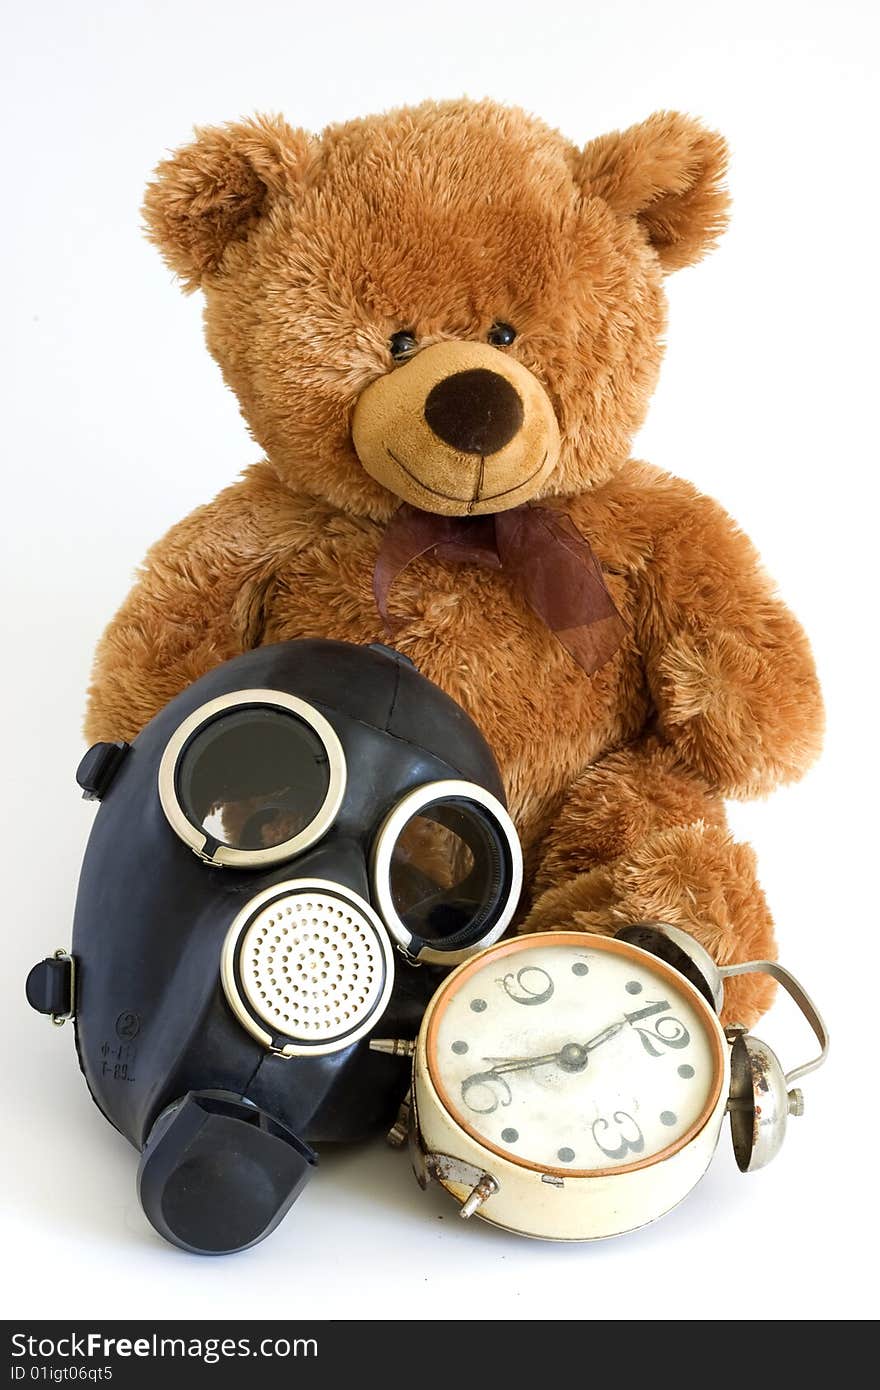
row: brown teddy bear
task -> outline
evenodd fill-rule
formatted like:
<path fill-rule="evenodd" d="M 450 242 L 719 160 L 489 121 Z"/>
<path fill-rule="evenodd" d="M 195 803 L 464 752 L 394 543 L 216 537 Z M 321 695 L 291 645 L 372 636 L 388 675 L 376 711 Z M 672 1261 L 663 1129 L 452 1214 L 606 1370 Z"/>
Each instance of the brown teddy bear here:
<path fill-rule="evenodd" d="M 318 138 L 272 117 L 197 131 L 195 141 L 160 165 L 144 204 L 150 236 L 187 289 L 204 291 L 207 342 L 266 458 L 159 541 L 98 648 L 86 728 L 90 739 L 131 739 L 164 703 L 213 665 L 258 644 L 315 635 L 366 643 L 393 635 L 393 644 L 470 711 L 496 752 L 527 859 L 521 930 L 572 926 L 606 933 L 637 919 L 664 919 L 693 932 L 720 962 L 774 954 L 773 927 L 749 848 L 731 839 L 722 799 L 752 797 L 799 776 L 817 754 L 824 719 L 810 648 L 799 624 L 777 597 L 750 542 L 718 505 L 684 482 L 628 457 L 658 373 L 665 320 L 664 275 L 700 259 L 725 226 L 725 142 L 688 117 L 668 112 L 579 148 L 520 110 L 456 100 L 332 126 Z M 759 976 L 731 981 L 726 1016 L 750 1025 L 770 1001 L 770 986 Z"/>

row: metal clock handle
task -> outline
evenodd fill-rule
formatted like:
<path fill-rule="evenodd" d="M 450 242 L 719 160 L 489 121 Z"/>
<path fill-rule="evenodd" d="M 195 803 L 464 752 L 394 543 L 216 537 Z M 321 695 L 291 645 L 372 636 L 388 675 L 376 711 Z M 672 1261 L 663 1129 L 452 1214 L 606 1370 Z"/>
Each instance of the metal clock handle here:
<path fill-rule="evenodd" d="M 718 968 L 722 979 L 745 974 L 766 974 L 778 981 L 795 1002 L 810 1025 L 821 1049 L 817 1057 L 796 1067 L 785 1074 L 785 1083 L 788 1087 L 804 1076 L 820 1067 L 828 1054 L 830 1040 L 827 1028 L 817 1007 L 799 981 L 784 967 L 773 961 L 751 961 Z"/>
<path fill-rule="evenodd" d="M 722 981 L 738 975 L 766 974 L 781 984 L 809 1023 L 821 1048 L 817 1057 L 785 1073 L 772 1049 L 737 1025 L 725 1030 L 731 1046 L 731 1082 L 728 1107 L 735 1158 L 741 1171 L 752 1172 L 763 1167 L 775 1157 L 784 1139 L 788 1117 L 803 1115 L 803 1097 L 799 1088 L 790 1089 L 793 1082 L 816 1069 L 824 1062 L 829 1046 L 828 1031 L 816 1006 L 795 977 L 783 967 L 773 961 L 752 961 L 721 967 L 718 972 Z"/>
<path fill-rule="evenodd" d="M 784 1138 L 788 1117 L 803 1115 L 803 1093 L 791 1084 L 823 1064 L 828 1051 L 829 1035 L 823 1019 L 809 995 L 791 973 L 776 962 L 763 960 L 744 962 L 720 967 L 696 940 L 677 926 L 657 921 L 646 921 L 626 926 L 615 934 L 622 940 L 659 958 L 680 972 L 720 1014 L 723 1003 L 725 980 L 739 975 L 766 974 L 782 985 L 811 1027 L 821 1048 L 818 1056 L 785 1073 L 773 1050 L 738 1023 L 724 1029 L 730 1048 L 731 1080 L 727 1105 L 736 1160 L 742 1172 L 752 1172 L 768 1163 L 777 1153 Z"/>

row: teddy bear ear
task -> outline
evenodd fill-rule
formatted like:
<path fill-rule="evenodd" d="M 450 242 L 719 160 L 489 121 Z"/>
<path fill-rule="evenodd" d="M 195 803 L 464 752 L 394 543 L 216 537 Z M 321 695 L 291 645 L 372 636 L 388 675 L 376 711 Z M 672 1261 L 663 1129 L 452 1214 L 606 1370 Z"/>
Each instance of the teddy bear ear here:
<path fill-rule="evenodd" d="M 243 239 L 276 198 L 291 195 L 302 180 L 313 142 L 307 132 L 292 129 L 282 118 L 267 116 L 218 127 L 195 128 L 195 140 L 159 164 L 145 194 L 143 211 L 148 238 L 159 248 L 168 265 L 180 276 L 187 293 L 199 287 L 205 275 L 218 268 L 229 244 Z"/>
<path fill-rule="evenodd" d="M 665 270 L 671 271 L 698 261 L 714 245 L 726 226 L 729 198 L 723 183 L 728 154 L 725 140 L 690 117 L 674 112 L 658 112 L 640 124 L 601 137 L 589 143 L 580 155 L 576 175 L 585 194 L 600 197 L 619 214 L 637 219 Z"/>

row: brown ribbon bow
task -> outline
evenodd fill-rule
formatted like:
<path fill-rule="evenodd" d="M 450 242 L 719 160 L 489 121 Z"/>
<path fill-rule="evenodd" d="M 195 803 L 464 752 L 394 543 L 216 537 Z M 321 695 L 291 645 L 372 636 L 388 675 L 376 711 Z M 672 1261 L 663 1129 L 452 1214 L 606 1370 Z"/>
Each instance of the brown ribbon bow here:
<path fill-rule="evenodd" d="M 497 514 L 474 517 L 440 516 L 403 503 L 389 523 L 378 552 L 373 575 L 373 589 L 378 609 L 390 633 L 396 627 L 388 612 L 388 598 L 393 583 L 415 558 L 433 551 L 444 560 L 473 563 L 507 573 L 517 579 L 527 603 L 589 676 L 606 664 L 619 647 L 626 631 L 591 547 L 565 512 L 526 504 Z"/>

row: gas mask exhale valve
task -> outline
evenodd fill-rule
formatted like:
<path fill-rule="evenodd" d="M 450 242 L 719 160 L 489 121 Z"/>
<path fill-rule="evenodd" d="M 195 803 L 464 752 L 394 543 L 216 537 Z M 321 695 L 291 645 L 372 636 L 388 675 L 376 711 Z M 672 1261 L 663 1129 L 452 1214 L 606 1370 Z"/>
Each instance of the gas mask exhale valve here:
<path fill-rule="evenodd" d="M 394 983 L 394 963 L 388 936 L 369 904 L 330 881 L 302 879 L 279 883 L 252 898 L 233 922 L 223 946 L 221 973 L 227 1000 L 242 1025 L 265 1046 L 287 1057 L 323 1056 L 350 1046 L 373 1028 L 388 1006 Z"/>
<path fill-rule="evenodd" d="M 382 1034 L 411 1035 L 445 970 L 501 937 L 513 919 L 522 883 L 521 852 L 491 752 L 471 719 L 405 659 L 386 647 L 306 640 L 258 649 L 213 670 L 175 698 L 130 744 L 98 744 L 85 755 L 77 775 L 85 797 L 101 801 L 81 872 L 71 947 L 33 968 L 26 990 L 31 1006 L 60 1022 L 73 1016 L 80 1064 L 102 1113 L 141 1151 L 137 1188 L 146 1216 L 164 1238 L 192 1252 L 225 1253 L 255 1244 L 274 1228 L 307 1182 L 322 1144 L 355 1140 L 389 1128 L 407 1087 L 397 1064 L 368 1045 L 380 1021 Z"/>

